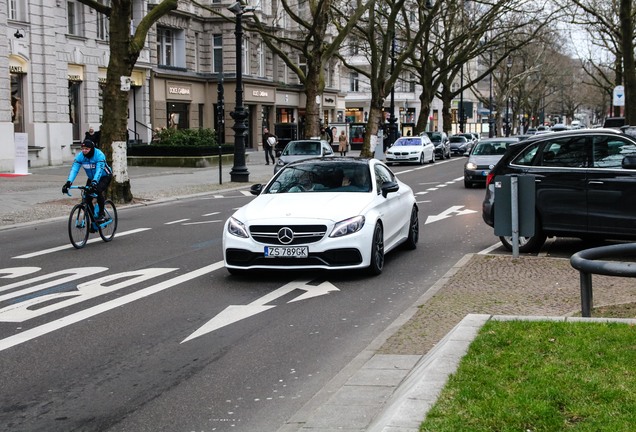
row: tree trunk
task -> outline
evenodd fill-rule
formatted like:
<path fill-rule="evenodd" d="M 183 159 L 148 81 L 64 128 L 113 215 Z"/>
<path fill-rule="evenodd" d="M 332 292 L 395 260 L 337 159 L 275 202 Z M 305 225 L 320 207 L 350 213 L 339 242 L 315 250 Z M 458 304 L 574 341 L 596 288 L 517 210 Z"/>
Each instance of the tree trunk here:
<path fill-rule="evenodd" d="M 383 113 L 384 113 L 383 109 L 378 102 L 374 103 L 372 101 L 365 130 L 365 134 L 364 138 L 363 147 L 360 154 L 361 157 L 374 157 L 376 146 L 384 146 L 384 141 L 380 142 L 378 139 L 378 132 L 380 124 L 384 123 Z"/>
<path fill-rule="evenodd" d="M 627 125 L 636 125 L 636 67 L 634 55 L 634 45 L 633 40 L 634 26 L 632 18 L 632 0 L 621 0 L 620 5 L 620 16 L 622 40 L 621 41 L 623 57 L 624 82 L 625 94 L 625 119 Z"/>

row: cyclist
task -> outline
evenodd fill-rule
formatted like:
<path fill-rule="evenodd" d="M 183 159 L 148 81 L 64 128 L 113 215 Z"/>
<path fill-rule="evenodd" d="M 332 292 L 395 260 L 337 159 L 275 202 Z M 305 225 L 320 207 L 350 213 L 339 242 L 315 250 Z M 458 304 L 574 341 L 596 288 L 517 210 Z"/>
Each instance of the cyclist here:
<path fill-rule="evenodd" d="M 112 178 L 112 170 L 106 162 L 106 157 L 104 153 L 95 147 L 95 143 L 89 139 L 85 139 L 81 145 L 81 153 L 78 153 L 70 170 L 67 181 L 62 188 L 62 192 L 66 194 L 76 177 L 81 167 L 83 167 L 88 178 L 87 179 L 86 185 L 91 187 L 91 191 L 97 195 L 97 201 L 99 205 L 99 213 L 96 222 L 101 223 L 105 222 L 104 211 L 105 199 L 104 192 L 108 187 Z"/>

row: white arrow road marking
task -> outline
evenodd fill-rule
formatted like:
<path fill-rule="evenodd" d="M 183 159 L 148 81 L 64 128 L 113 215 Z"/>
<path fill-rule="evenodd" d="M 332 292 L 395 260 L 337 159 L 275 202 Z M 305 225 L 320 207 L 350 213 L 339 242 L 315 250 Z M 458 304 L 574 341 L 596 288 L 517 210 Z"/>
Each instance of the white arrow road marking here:
<path fill-rule="evenodd" d="M 0 269 L 1 278 L 15 278 L 24 276 L 42 270 L 38 267 L 16 267 L 14 268 L 10 268 Z"/>
<path fill-rule="evenodd" d="M 77 291 L 67 291 L 44 294 L 0 308 L 0 322 L 23 322 L 57 310 L 63 309 L 69 306 L 145 281 L 179 269 L 175 268 L 147 268 L 139 270 L 109 275 L 93 281 L 77 285 Z M 45 284 L 0 297 L 7 297 L 11 298 L 24 295 L 22 291 L 31 292 L 42 289 Z M 31 310 L 35 306 L 53 301 L 57 302 Z M 124 279 L 116 284 L 103 285 L 119 279 Z M 53 282 L 56 286 L 65 281 L 61 279 Z M 87 273 L 82 275 L 74 275 L 75 279 L 91 274 Z"/>
<path fill-rule="evenodd" d="M 4 350 L 70 325 L 134 301 L 151 295 L 209 273 L 225 266 L 221 261 L 179 276 L 174 278 L 129 294 L 61 318 L 43 325 L 21 332 L 13 336 L 0 340 L 0 351 Z"/>
<path fill-rule="evenodd" d="M 459 210 L 464 206 L 453 206 L 437 215 L 432 215 L 427 217 L 425 224 L 427 224 L 448 218 L 454 215 L 463 215 L 467 214 L 476 213 L 476 211 L 467 209 L 463 210 Z"/>
<path fill-rule="evenodd" d="M 305 290 L 305 293 L 289 301 L 289 303 L 327 294 L 333 291 L 338 291 L 340 290 L 328 282 L 324 282 L 319 285 L 308 285 L 309 281 L 297 280 L 299 281 L 293 281 L 274 291 L 246 305 L 230 305 L 180 343 L 183 343 L 241 320 L 268 310 L 275 307 L 275 305 L 266 306 L 267 304 L 287 294 L 296 289 Z"/>
<path fill-rule="evenodd" d="M 74 248 L 70 243 L 69 245 L 61 246 L 40 251 L 22 255 L 13 257 L 15 259 L 24 259 L 47 254 L 71 248 Z M 117 237 L 121 237 L 127 235 L 145 231 L 152 228 L 140 228 L 132 230 L 121 232 L 117 232 Z M 88 240 L 87 244 L 94 243 L 100 241 L 102 241 L 101 238 L 96 238 Z"/>

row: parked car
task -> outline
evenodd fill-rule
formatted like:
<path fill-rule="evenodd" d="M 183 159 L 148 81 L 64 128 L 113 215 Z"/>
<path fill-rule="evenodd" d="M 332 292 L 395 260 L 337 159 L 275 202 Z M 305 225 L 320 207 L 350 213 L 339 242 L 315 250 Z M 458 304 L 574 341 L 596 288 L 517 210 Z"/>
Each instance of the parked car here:
<path fill-rule="evenodd" d="M 625 118 L 623 117 L 608 117 L 604 119 L 603 127 L 606 128 L 612 128 L 619 129 L 624 126 L 625 126 Z"/>
<path fill-rule="evenodd" d="M 278 172 L 283 167 L 287 164 L 299 160 L 317 157 L 332 157 L 334 154 L 332 147 L 327 141 L 318 139 L 306 139 L 304 140 L 297 140 L 291 141 L 286 145 L 281 154 L 274 167 L 274 173 Z"/>
<path fill-rule="evenodd" d="M 435 152 L 437 156 L 439 156 L 440 160 L 445 158 L 450 160 L 451 154 L 450 144 L 448 136 L 445 132 L 430 131 L 422 134 L 422 136 L 425 135 L 429 138 L 435 147 Z"/>
<path fill-rule="evenodd" d="M 449 138 L 451 154 L 454 155 L 463 155 L 469 151 L 470 151 L 470 143 L 466 137 L 461 135 L 454 135 Z"/>
<path fill-rule="evenodd" d="M 531 127 L 527 129 L 525 133 L 529 135 L 535 135 L 537 132 L 537 128 L 533 127 Z"/>
<path fill-rule="evenodd" d="M 469 152 L 470 152 L 473 146 L 479 142 L 479 137 L 478 135 L 474 133 L 466 132 L 467 133 L 463 133 L 455 134 L 466 137 L 469 143 L 467 150 Z"/>
<path fill-rule="evenodd" d="M 266 185 L 252 185 L 251 193 L 257 196 L 251 202 L 237 210 L 225 223 L 223 231 L 223 249 L 225 266 L 231 274 L 260 269 L 288 270 L 311 269 L 341 270 L 364 269 L 375 276 L 383 271 L 385 254 L 401 245 L 415 250 L 419 236 L 418 208 L 412 189 L 400 181 L 384 163 L 375 159 L 336 157 L 311 159 L 285 165 Z"/>
<path fill-rule="evenodd" d="M 534 176 L 536 191 L 535 216 L 535 234 L 531 237 L 521 237 L 519 252 L 538 252 L 547 236 L 559 236 L 608 239 L 636 239 L 636 139 L 632 135 L 611 129 L 598 128 L 564 131 L 538 136 L 511 146 L 508 151 L 491 171 L 487 178 L 487 189 L 482 208 L 483 220 L 492 227 L 498 217 L 495 213 L 495 201 L 499 192 L 494 177 L 512 174 Z M 512 238 L 503 236 L 499 239 L 507 249 L 512 249 Z"/>
<path fill-rule="evenodd" d="M 550 127 L 550 129 L 551 131 L 556 132 L 568 130 L 571 128 L 566 125 L 561 123 L 558 123 Z"/>
<path fill-rule="evenodd" d="M 422 164 L 426 161 L 433 163 L 435 162 L 435 149 L 433 144 L 427 136 L 414 136 L 410 137 L 402 137 L 397 139 L 394 143 L 387 151 L 385 155 L 387 164 L 398 163 L 415 163 Z"/>
<path fill-rule="evenodd" d="M 475 185 L 485 186 L 487 176 L 496 163 L 502 158 L 510 144 L 518 142 L 518 138 L 513 137 L 503 138 L 484 139 L 472 149 L 464 166 L 464 184 L 467 189 Z"/>

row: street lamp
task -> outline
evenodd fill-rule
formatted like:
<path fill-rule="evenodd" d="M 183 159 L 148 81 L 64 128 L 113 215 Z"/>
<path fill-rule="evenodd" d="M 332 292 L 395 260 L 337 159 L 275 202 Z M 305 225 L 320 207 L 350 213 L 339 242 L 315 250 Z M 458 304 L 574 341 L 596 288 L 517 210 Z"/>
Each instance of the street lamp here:
<path fill-rule="evenodd" d="M 394 101 L 395 93 L 395 84 L 391 87 L 390 100 L 390 113 L 388 131 L 388 147 L 391 147 L 397 139 L 397 120 L 395 116 L 395 99 Z M 395 47 L 396 43 L 395 36 L 395 32 L 393 32 L 392 44 L 391 49 L 391 75 L 393 74 L 395 66 Z"/>
<path fill-rule="evenodd" d="M 236 97 L 235 110 L 230 113 L 235 122 L 232 128 L 235 132 L 234 157 L 233 166 L 230 172 L 231 182 L 249 182 L 249 172 L 245 163 L 245 142 L 247 127 L 246 121 L 248 114 L 243 105 L 242 61 L 242 41 L 243 37 L 242 20 L 243 13 L 254 11 L 255 7 L 248 7 L 240 2 L 235 2 L 227 8 L 236 16 L 235 34 L 236 38 Z"/>
<path fill-rule="evenodd" d="M 460 72 L 460 97 L 459 118 L 459 132 L 462 133 L 464 132 L 464 110 L 463 89 L 463 64 L 462 64 Z"/>
<path fill-rule="evenodd" d="M 493 138 L 495 136 L 494 131 L 493 105 L 493 72 L 491 69 L 490 73 L 489 84 L 489 116 L 488 120 L 489 126 L 489 138 Z M 492 50 L 490 50 L 489 60 L 489 64 L 492 69 L 493 56 Z"/>

